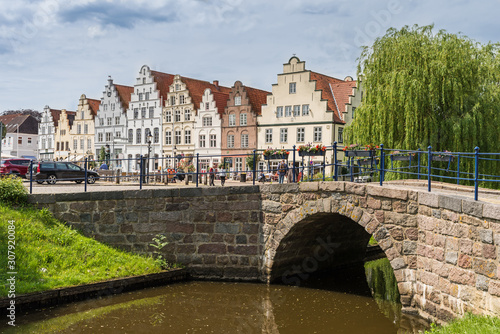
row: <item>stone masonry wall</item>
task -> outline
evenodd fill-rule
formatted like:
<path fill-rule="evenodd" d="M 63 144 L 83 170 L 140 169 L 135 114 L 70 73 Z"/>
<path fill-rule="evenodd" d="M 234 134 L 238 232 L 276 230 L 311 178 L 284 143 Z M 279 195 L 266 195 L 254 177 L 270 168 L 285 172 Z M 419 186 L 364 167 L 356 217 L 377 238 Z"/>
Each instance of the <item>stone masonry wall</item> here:
<path fill-rule="evenodd" d="M 258 187 L 227 187 L 223 188 L 198 188 L 137 190 L 109 192 L 39 195 L 30 195 L 30 202 L 37 203 L 39 207 L 47 207 L 60 219 L 89 237 L 121 249 L 141 253 L 150 253 L 156 249 L 148 245 L 157 234 L 163 234 L 167 236 L 169 244 L 162 250 L 167 261 L 185 264 L 192 275 L 199 278 L 257 280 L 260 276 L 262 245 L 260 237 L 260 195 Z"/>

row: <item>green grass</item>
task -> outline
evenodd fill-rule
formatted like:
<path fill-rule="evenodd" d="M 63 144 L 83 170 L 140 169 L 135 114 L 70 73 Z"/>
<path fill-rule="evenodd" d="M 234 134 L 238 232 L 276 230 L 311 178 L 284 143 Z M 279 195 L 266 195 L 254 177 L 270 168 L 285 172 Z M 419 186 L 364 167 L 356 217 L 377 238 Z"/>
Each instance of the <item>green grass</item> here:
<path fill-rule="evenodd" d="M 482 316 L 467 314 L 463 317 L 455 320 L 443 326 L 437 326 L 433 324 L 431 329 L 424 333 L 449 334 L 481 334 L 500 333 L 500 318 L 493 317 L 487 316 Z"/>
<path fill-rule="evenodd" d="M 378 245 L 378 243 L 374 238 L 372 235 L 371 237 L 368 244 L 370 246 L 374 246 Z"/>
<path fill-rule="evenodd" d="M 0 281 L 6 282 L 8 271 L 16 271 L 16 295 L 107 280 L 116 278 L 161 272 L 161 262 L 150 257 L 145 257 L 124 252 L 102 244 L 93 239 L 84 237 L 76 231 L 66 226 L 54 218 L 48 210 L 37 210 L 29 207 L 13 208 L 0 202 L 0 268 Z M 8 265 L 8 227 L 10 219 L 14 221 L 15 229 L 15 270 L 4 270 Z M 3 283 L 0 287 L 0 297 L 6 297 L 8 290 Z"/>

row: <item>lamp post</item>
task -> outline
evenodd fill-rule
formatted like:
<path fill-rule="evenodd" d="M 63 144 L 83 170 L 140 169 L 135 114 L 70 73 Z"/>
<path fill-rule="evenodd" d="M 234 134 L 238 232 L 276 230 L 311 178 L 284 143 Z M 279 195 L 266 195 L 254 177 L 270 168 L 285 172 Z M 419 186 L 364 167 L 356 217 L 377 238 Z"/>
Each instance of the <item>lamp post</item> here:
<path fill-rule="evenodd" d="M 148 160 L 146 166 L 146 172 L 148 176 L 148 182 L 149 184 L 149 179 L 150 161 L 151 148 L 152 140 L 153 137 L 150 131 L 147 136 L 148 152 L 147 158 Z"/>

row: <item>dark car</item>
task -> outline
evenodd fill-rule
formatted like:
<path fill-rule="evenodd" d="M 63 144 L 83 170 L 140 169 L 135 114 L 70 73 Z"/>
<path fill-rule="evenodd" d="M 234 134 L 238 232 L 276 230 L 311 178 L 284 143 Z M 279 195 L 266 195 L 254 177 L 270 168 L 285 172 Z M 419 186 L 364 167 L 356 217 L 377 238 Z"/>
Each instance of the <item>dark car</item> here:
<path fill-rule="evenodd" d="M 85 170 L 77 165 L 73 163 L 69 162 L 40 162 L 36 167 L 35 179 L 37 183 L 41 184 L 45 181 L 49 184 L 55 184 L 59 180 L 75 181 L 77 183 L 82 183 L 85 178 Z M 87 170 L 87 183 L 92 184 L 99 179 L 99 175 L 96 171 Z"/>
<path fill-rule="evenodd" d="M 8 175 L 8 174 L 22 177 L 26 177 L 29 167 L 31 161 L 30 159 L 16 158 L 12 158 L 10 159 L 5 159 L 0 161 L 0 174 L 3 175 Z"/>

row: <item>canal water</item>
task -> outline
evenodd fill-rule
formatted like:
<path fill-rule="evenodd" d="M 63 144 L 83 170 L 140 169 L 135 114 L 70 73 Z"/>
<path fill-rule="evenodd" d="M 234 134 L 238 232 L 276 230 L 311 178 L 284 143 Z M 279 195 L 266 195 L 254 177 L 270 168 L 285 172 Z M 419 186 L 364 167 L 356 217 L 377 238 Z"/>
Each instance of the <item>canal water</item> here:
<path fill-rule="evenodd" d="M 208 282 L 199 281 L 175 284 L 75 303 L 18 316 L 16 320 L 18 327 L 9 329 L 0 326 L 0 331 L 7 333 L 149 333 L 284 333 L 416 333 L 429 327 L 424 320 L 401 313 L 401 305 L 384 299 L 398 298 L 394 285 L 382 277 L 393 272 L 383 268 L 384 264 L 374 266 L 355 267 L 301 279 L 299 286 L 273 285 L 246 283 Z"/>

